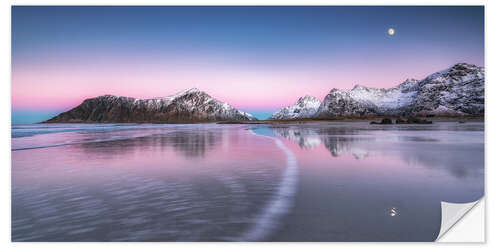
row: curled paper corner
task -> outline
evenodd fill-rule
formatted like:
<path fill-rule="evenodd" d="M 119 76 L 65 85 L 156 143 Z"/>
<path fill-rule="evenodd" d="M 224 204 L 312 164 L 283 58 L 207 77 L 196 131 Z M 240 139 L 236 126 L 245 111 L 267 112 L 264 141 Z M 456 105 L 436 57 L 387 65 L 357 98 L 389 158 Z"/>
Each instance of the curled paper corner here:
<path fill-rule="evenodd" d="M 459 203 L 441 202 L 441 226 L 439 234 L 435 241 L 439 242 L 441 237 L 444 235 L 458 222 L 478 203 L 482 200 L 482 198 L 473 202 L 467 203 Z"/>

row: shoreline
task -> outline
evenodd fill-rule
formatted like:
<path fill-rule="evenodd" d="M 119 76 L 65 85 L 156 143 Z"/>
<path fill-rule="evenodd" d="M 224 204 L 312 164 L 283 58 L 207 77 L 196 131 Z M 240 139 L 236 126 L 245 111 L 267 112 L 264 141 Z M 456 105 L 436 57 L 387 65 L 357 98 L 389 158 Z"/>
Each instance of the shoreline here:
<path fill-rule="evenodd" d="M 368 122 L 373 121 L 380 121 L 385 118 L 390 118 L 391 120 L 395 120 L 399 118 L 407 118 L 409 117 L 387 116 L 378 116 L 376 117 L 350 117 L 328 118 L 308 118 L 290 119 L 268 120 L 259 120 L 237 121 L 207 121 L 185 122 L 48 122 L 32 123 L 35 124 L 97 124 L 95 125 L 104 124 L 268 124 L 291 123 L 300 123 L 323 122 L 357 122 L 364 121 Z M 484 116 L 469 116 L 459 117 L 455 116 L 423 117 L 418 116 L 417 118 L 433 121 L 447 121 L 451 122 L 468 121 L 480 121 L 484 122 Z M 22 124 L 10 124 L 13 125 L 24 125 Z"/>
<path fill-rule="evenodd" d="M 265 124 L 288 123 L 298 123 L 321 122 L 351 122 L 368 121 L 366 122 L 375 121 L 380 121 L 385 118 L 390 118 L 391 120 L 395 120 L 399 118 L 404 118 L 406 119 L 410 117 L 390 116 L 379 116 L 375 117 L 352 117 L 330 118 L 307 118 L 291 119 L 269 120 L 247 121 L 225 121 L 217 122 L 217 124 Z M 416 118 L 423 119 L 433 121 L 447 121 L 451 122 L 466 121 L 484 121 L 484 116 L 479 116 L 449 117 L 439 116 L 441 117 L 422 117 L 418 116 L 412 118 Z"/>

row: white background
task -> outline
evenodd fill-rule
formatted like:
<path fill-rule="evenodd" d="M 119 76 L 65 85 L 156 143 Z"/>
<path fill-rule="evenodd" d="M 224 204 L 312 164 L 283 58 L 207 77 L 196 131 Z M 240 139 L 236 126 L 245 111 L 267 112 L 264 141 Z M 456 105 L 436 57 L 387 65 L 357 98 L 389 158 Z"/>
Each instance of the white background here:
<path fill-rule="evenodd" d="M 176 248 L 193 249 L 250 249 L 254 248 L 269 249 L 301 249 L 305 248 L 326 249 L 338 248 L 355 249 L 418 249 L 435 247 L 442 248 L 465 249 L 478 248 L 493 248 L 500 249 L 500 239 L 498 227 L 500 208 L 497 194 L 500 189 L 499 162 L 495 156 L 500 154 L 499 135 L 500 126 L 498 115 L 500 111 L 500 78 L 499 59 L 500 1 L 496 0 L 483 1 L 449 0 L 424 1 L 398 0 L 386 1 L 382 0 L 364 1 L 321 1 L 315 0 L 307 1 L 287 0 L 242 0 L 224 1 L 216 0 L 154 1 L 150 0 L 140 1 L 122 0 L 54 1 L 33 0 L 29 1 L 2 1 L 0 14 L 1 28 L 0 61 L 1 65 L 0 98 L 0 146 L 0 190 L 2 202 L 0 206 L 0 239 L 1 249 L 88 249 L 156 249 Z M 486 211 L 484 223 L 486 227 L 486 244 L 456 243 L 11 243 L 10 238 L 10 135 L 10 116 L 11 93 L 10 78 L 11 66 L 10 62 L 11 56 L 11 5 L 70 5 L 76 5 L 247 5 L 485 5 L 485 31 L 486 105 L 486 198 L 484 202 Z M 460 229 L 450 231 L 459 231 L 457 235 L 451 236 L 460 239 L 464 239 L 476 233 L 478 222 L 473 218 L 471 222 L 459 223 Z M 467 218 L 477 216 L 477 211 Z"/>

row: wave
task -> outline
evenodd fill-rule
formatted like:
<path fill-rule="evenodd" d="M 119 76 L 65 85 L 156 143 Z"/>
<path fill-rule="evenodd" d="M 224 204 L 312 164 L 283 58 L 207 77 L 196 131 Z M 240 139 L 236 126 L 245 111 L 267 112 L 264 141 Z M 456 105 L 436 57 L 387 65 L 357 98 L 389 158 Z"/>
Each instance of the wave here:
<path fill-rule="evenodd" d="M 147 137 L 156 135 L 157 134 L 148 133 L 146 134 L 137 134 L 125 136 L 113 136 L 109 138 L 103 138 L 90 140 L 72 141 L 65 142 L 46 145 L 31 146 L 15 148 L 12 148 L 11 151 L 18 151 L 22 150 L 39 149 L 46 148 L 63 146 L 79 144 L 94 143 L 101 142 L 105 142 L 123 140 Z M 167 133 L 163 133 L 161 134 L 165 134 Z"/>
<path fill-rule="evenodd" d="M 259 214 L 255 217 L 253 226 L 252 226 L 241 235 L 238 237 L 232 238 L 229 240 L 238 241 L 261 241 L 266 239 L 279 225 L 280 218 L 287 214 L 290 209 L 293 205 L 294 196 L 295 196 L 298 184 L 298 166 L 296 158 L 292 151 L 285 146 L 282 141 L 277 138 L 265 135 L 257 134 L 252 130 L 248 130 L 254 135 L 259 136 L 273 140 L 277 146 L 286 156 L 286 163 L 283 175 L 277 191 L 271 198 Z"/>
<path fill-rule="evenodd" d="M 117 131 L 122 130 L 145 129 L 165 128 L 180 127 L 201 126 L 205 126 L 216 125 L 214 124 L 53 124 L 34 124 L 30 125 L 13 125 L 11 128 L 11 137 L 16 138 L 33 136 L 43 134 L 55 133 L 76 132 L 98 132 Z"/>

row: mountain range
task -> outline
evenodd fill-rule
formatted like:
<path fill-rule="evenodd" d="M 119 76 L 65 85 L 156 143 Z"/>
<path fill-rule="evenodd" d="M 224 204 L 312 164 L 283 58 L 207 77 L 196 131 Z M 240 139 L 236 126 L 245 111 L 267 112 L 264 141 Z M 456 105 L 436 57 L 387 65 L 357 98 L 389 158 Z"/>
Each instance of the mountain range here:
<path fill-rule="evenodd" d="M 297 103 L 279 110 L 272 115 L 270 119 L 322 118 L 355 117 L 398 116 L 484 116 L 484 67 L 463 63 L 459 63 L 445 70 L 430 75 L 422 80 L 409 79 L 392 88 L 369 88 L 356 84 L 352 90 L 341 90 L 334 88 L 327 94 L 322 102 L 318 105 L 318 98 L 307 96 L 300 98 Z"/>
<path fill-rule="evenodd" d="M 409 79 L 392 88 L 370 88 L 359 85 L 355 85 L 351 90 L 341 90 L 334 88 L 324 97 L 323 101 L 311 96 L 300 97 L 295 104 L 283 108 L 274 113 L 269 119 L 273 120 L 294 119 L 322 119 L 346 117 L 355 118 L 385 116 L 480 116 L 484 115 L 484 67 L 463 63 L 459 63 L 445 70 L 430 75 L 422 80 Z M 250 114 L 237 109 L 226 103 L 215 99 L 203 91 L 194 88 L 183 91 L 171 96 L 148 99 L 141 99 L 110 95 L 101 96 L 84 100 L 81 104 L 44 122 L 46 123 L 184 123 L 230 121 L 251 121 L 257 119 Z"/>

